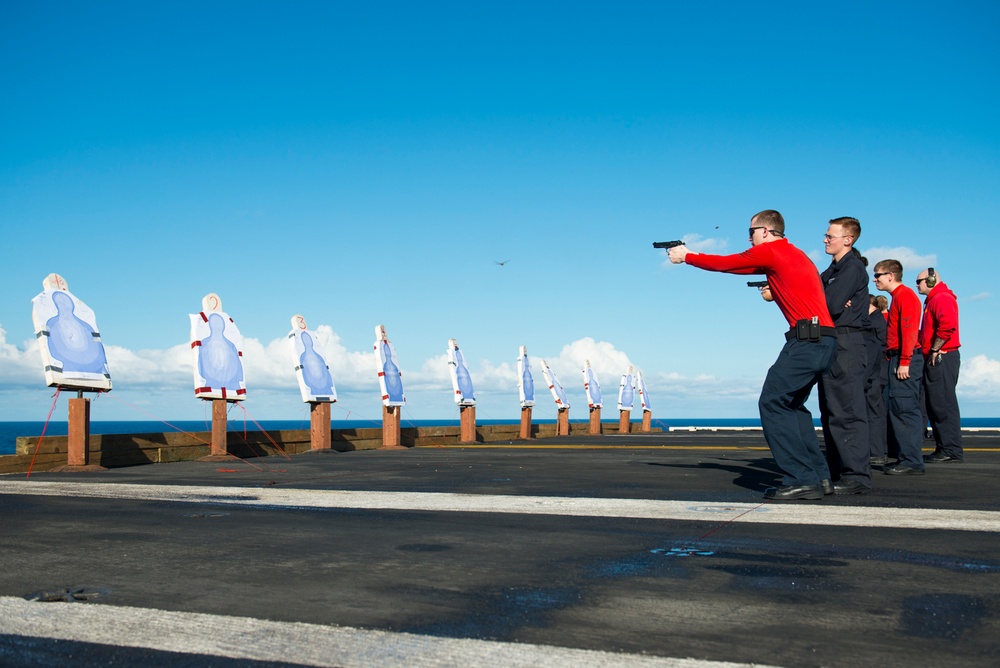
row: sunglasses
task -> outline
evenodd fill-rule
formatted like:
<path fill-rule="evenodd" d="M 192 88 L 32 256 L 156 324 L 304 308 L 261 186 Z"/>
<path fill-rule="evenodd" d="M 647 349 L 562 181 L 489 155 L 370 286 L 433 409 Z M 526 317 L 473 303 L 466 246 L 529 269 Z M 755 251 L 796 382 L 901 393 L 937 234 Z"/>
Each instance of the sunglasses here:
<path fill-rule="evenodd" d="M 883 272 L 881 273 L 874 273 L 874 278 L 877 279 L 882 276 L 889 275 L 893 272 Z"/>
<path fill-rule="evenodd" d="M 766 227 L 762 226 L 759 226 L 755 227 L 750 227 L 748 230 L 748 235 L 749 237 L 753 237 L 754 233 L 755 230 L 762 229 L 766 229 Z"/>
<path fill-rule="evenodd" d="M 918 287 L 924 282 L 928 279 L 925 277 L 926 278 L 921 278 L 916 280 L 916 284 Z"/>

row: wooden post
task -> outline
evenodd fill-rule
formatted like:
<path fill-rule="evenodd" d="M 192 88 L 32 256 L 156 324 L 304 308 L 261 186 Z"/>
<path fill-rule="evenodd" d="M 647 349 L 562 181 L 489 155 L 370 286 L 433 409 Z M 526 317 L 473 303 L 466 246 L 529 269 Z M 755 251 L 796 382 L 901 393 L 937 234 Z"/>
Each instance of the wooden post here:
<path fill-rule="evenodd" d="M 50 469 L 53 472 L 69 472 L 102 471 L 107 467 L 89 463 L 90 409 L 90 400 L 82 396 L 81 390 L 76 398 L 69 399 L 68 406 L 68 437 L 67 464 Z"/>
<path fill-rule="evenodd" d="M 651 433 L 651 411 L 643 411 L 642 425 L 641 430 L 644 433 Z"/>
<path fill-rule="evenodd" d="M 211 456 L 218 457 L 224 457 L 228 454 L 227 445 L 228 438 L 227 425 L 227 401 L 224 399 L 212 399 L 212 433 Z"/>
<path fill-rule="evenodd" d="M 473 443 L 477 441 L 476 430 L 476 421 L 475 406 L 460 406 L 460 441 L 463 443 Z"/>
<path fill-rule="evenodd" d="M 68 414 L 68 443 L 67 466 L 86 466 L 89 462 L 90 410 L 90 399 L 79 397 L 69 399 Z"/>
<path fill-rule="evenodd" d="M 401 407 L 397 406 L 383 406 L 383 444 L 382 449 L 400 449 L 404 446 L 401 445 Z"/>
<path fill-rule="evenodd" d="M 619 434 L 630 434 L 630 420 L 631 410 L 620 410 Z"/>
<path fill-rule="evenodd" d="M 594 435 L 599 435 L 602 433 L 601 426 L 601 410 L 600 406 L 590 407 L 590 423 L 589 434 Z"/>
<path fill-rule="evenodd" d="M 228 461 L 232 458 L 228 453 L 228 440 L 227 421 L 228 401 L 224 399 L 212 399 L 212 437 L 210 454 L 197 459 L 197 461 L 212 462 Z"/>
<path fill-rule="evenodd" d="M 558 409 L 556 436 L 569 436 L 569 408 Z"/>
<path fill-rule="evenodd" d="M 311 430 L 310 428 L 311 447 L 311 451 L 331 450 L 331 429 L 330 418 L 331 412 L 330 403 L 326 402 L 310 402 Z"/>
<path fill-rule="evenodd" d="M 519 435 L 519 439 L 531 439 L 532 437 L 531 433 L 532 425 L 532 407 L 526 406 L 521 408 L 520 430 Z"/>

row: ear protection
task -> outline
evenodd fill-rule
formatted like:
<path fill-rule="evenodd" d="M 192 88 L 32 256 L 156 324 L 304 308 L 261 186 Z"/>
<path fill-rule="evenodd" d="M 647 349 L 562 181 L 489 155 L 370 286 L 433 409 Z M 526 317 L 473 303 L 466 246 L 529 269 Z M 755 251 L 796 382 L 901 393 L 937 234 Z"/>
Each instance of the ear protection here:
<path fill-rule="evenodd" d="M 928 288 L 932 288 L 938 283 L 938 278 L 933 267 L 928 268 L 928 275 L 926 278 L 926 285 Z"/>

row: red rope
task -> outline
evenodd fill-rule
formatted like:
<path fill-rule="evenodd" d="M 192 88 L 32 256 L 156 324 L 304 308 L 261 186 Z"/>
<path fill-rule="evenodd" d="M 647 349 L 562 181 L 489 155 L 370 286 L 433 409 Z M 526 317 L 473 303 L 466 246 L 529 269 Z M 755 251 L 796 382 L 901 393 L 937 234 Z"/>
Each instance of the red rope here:
<path fill-rule="evenodd" d="M 246 442 L 246 420 L 248 416 L 258 429 L 286 459 L 291 460 L 291 458 L 284 449 L 273 440 L 270 436 L 253 417 L 249 415 L 249 413 L 241 403 L 240 406 L 244 413 L 244 439 Z"/>
<path fill-rule="evenodd" d="M 26 477 L 29 479 L 38 453 L 54 410 L 57 403 L 61 388 L 57 387 L 54 395 L 53 396 L 53 401 L 47 416 L 40 436 L 35 449 Z"/>
<path fill-rule="evenodd" d="M 107 392 L 100 392 L 103 394 L 134 410 L 152 418 L 155 421 L 168 426 L 178 432 L 186 435 L 197 441 L 207 445 L 211 445 L 211 443 L 199 437 L 195 434 L 184 430 L 138 407 L 128 403 Z"/>

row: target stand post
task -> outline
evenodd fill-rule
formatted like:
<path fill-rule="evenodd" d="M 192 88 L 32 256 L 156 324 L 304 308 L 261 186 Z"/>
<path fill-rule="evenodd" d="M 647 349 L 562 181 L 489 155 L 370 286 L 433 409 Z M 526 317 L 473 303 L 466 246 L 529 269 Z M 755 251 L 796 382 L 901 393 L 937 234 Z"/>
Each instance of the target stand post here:
<path fill-rule="evenodd" d="M 601 422 L 601 406 L 595 406 L 590 408 L 590 412 L 589 435 L 601 435 L 602 431 Z"/>
<path fill-rule="evenodd" d="M 569 408 L 562 408 L 558 410 L 557 416 L 556 435 L 559 436 L 569 436 Z"/>
<path fill-rule="evenodd" d="M 232 460 L 233 456 L 228 453 L 228 438 L 227 421 L 228 401 L 224 399 L 211 399 L 212 405 L 212 412 L 211 449 L 210 454 L 199 458 L 195 461 L 208 462 L 219 462 Z"/>
<path fill-rule="evenodd" d="M 460 443 L 474 443 L 477 441 L 476 428 L 476 417 L 475 406 L 471 405 L 460 406 Z"/>
<path fill-rule="evenodd" d="M 532 406 L 525 406 L 521 408 L 519 439 L 523 440 L 532 439 Z"/>
<path fill-rule="evenodd" d="M 331 452 L 331 410 L 329 402 L 310 402 L 310 434 L 311 452 Z"/>
<path fill-rule="evenodd" d="M 620 410 L 619 433 L 622 434 L 629 434 L 631 426 L 630 424 L 631 410 Z"/>
<path fill-rule="evenodd" d="M 51 469 L 52 472 L 89 472 L 104 471 L 108 468 L 95 464 L 89 464 L 90 424 L 90 399 L 83 397 L 83 392 L 79 390 L 77 398 L 70 398 L 68 404 L 68 435 L 67 464 Z"/>
<path fill-rule="evenodd" d="M 383 425 L 382 429 L 383 433 L 383 446 L 379 449 L 404 449 L 401 443 L 401 406 L 383 406 L 382 417 Z"/>
<path fill-rule="evenodd" d="M 641 430 L 644 433 L 651 433 L 651 411 L 643 411 L 642 423 Z"/>

